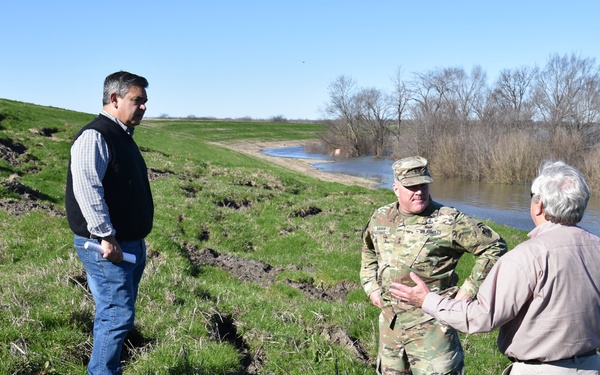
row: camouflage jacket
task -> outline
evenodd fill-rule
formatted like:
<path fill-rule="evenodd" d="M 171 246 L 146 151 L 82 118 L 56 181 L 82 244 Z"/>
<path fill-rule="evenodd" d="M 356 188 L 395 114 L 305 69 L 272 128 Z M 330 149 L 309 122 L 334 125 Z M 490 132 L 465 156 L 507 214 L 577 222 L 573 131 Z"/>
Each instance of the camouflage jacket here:
<path fill-rule="evenodd" d="M 414 285 L 408 274 L 412 271 L 424 280 L 432 291 L 439 294 L 454 296 L 458 290 L 458 276 L 455 271 L 459 259 L 466 252 L 476 255 L 476 261 L 471 273 L 461 286 L 462 290 L 471 297 L 475 296 L 479 287 L 499 257 L 507 251 L 507 245 L 501 237 L 485 224 L 472 218 L 452 207 L 446 207 L 431 200 L 428 206 L 421 214 L 403 217 L 396 202 L 380 208 L 373 214 L 363 234 L 362 258 L 360 276 L 364 290 L 369 295 L 376 290 L 380 291 L 383 310 L 389 314 L 390 310 L 397 315 L 397 322 L 404 324 L 405 329 L 433 318 L 418 309 L 390 297 L 388 290 L 392 281 L 398 281 L 410 285 Z"/>

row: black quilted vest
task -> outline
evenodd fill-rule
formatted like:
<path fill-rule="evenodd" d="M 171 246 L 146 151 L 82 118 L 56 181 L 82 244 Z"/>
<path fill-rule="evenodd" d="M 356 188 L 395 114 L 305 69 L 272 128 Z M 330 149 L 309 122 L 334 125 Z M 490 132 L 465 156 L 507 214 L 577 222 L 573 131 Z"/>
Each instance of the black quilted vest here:
<path fill-rule="evenodd" d="M 116 231 L 116 239 L 126 241 L 143 239 L 150 233 L 153 224 L 154 206 L 145 162 L 133 138 L 116 123 L 105 116 L 101 115 L 81 129 L 74 140 L 78 138 L 84 130 L 93 129 L 99 132 L 107 143 L 110 157 L 109 164 L 105 176 L 102 181 L 105 201 L 108 207 L 111 221 Z M 90 237 L 86 221 L 74 196 L 71 171 L 71 161 L 69 161 L 66 190 L 66 208 L 67 218 L 71 229 L 75 234 L 86 237 Z"/>

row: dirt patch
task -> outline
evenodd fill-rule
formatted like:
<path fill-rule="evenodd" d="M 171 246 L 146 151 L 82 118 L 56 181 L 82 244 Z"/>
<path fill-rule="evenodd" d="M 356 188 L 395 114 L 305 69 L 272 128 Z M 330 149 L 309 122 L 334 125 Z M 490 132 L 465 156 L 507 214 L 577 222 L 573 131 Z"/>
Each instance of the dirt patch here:
<path fill-rule="evenodd" d="M 1 182 L 2 185 L 10 192 L 20 195 L 23 199 L 35 201 L 40 200 L 46 200 L 50 198 L 46 195 L 17 181 L 13 178 L 9 178 L 9 179 Z"/>
<path fill-rule="evenodd" d="M 216 341 L 221 342 L 227 342 L 236 348 L 241 358 L 240 363 L 243 367 L 242 371 L 237 374 L 241 375 L 251 375 L 258 374 L 264 363 L 264 353 L 260 350 L 251 355 L 250 349 L 244 338 L 237 333 L 237 326 L 233 317 L 230 315 L 215 313 L 210 318 L 208 324 L 207 331 L 211 333 L 211 338 Z"/>
<path fill-rule="evenodd" d="M 190 185 L 185 185 L 180 188 L 185 196 L 192 198 L 195 198 L 198 192 L 200 192 L 202 189 L 199 187 L 194 186 Z"/>
<path fill-rule="evenodd" d="M 26 146 L 19 143 L 14 143 L 13 139 L 0 139 L 0 159 L 2 159 L 12 166 L 16 166 L 20 165 L 19 156 L 25 153 L 27 149 Z"/>
<path fill-rule="evenodd" d="M 267 287 L 273 282 L 278 274 L 285 270 L 299 270 L 300 268 L 296 265 L 280 266 L 274 267 L 267 263 L 250 259 L 238 257 L 228 254 L 222 254 L 213 249 L 207 248 L 199 249 L 193 244 L 184 244 L 184 248 L 192 265 L 197 267 L 204 265 L 214 266 L 222 269 L 242 281 L 251 282 Z M 294 281 L 286 279 L 286 284 L 302 292 L 310 298 L 318 299 L 328 301 L 345 301 L 349 292 L 360 288 L 358 284 L 348 281 L 343 281 L 331 287 L 316 286 L 311 283 Z"/>
<path fill-rule="evenodd" d="M 0 201 L 0 209 L 5 211 L 12 215 L 16 216 L 28 213 L 34 210 L 39 210 L 48 212 L 51 216 L 56 217 L 65 217 L 65 213 L 56 209 L 50 205 L 46 205 L 35 202 L 27 201 L 21 201 L 9 199 L 5 199 Z"/>
<path fill-rule="evenodd" d="M 239 152 L 280 165 L 297 172 L 329 182 L 336 182 L 348 185 L 355 185 L 375 189 L 378 184 L 378 181 L 348 175 L 339 173 L 328 173 L 317 169 L 310 163 L 321 162 L 327 162 L 327 160 L 284 158 L 267 155 L 262 152 L 264 149 L 273 148 L 299 146 L 308 144 L 310 141 L 281 141 L 271 142 L 249 141 L 225 142 L 212 142 L 212 144 Z"/>
<path fill-rule="evenodd" d="M 148 171 L 148 176 L 150 181 L 152 181 L 156 180 L 160 178 L 165 178 L 175 174 L 174 173 L 170 171 L 151 168 Z"/>
<path fill-rule="evenodd" d="M 306 218 L 317 215 L 323 211 L 320 208 L 312 206 L 311 206 L 307 208 L 303 208 L 292 213 L 287 217 L 291 218 L 296 217 Z"/>
<path fill-rule="evenodd" d="M 345 348 L 355 355 L 357 358 L 363 362 L 368 363 L 370 359 L 368 353 L 362 346 L 359 340 L 355 338 L 351 337 L 347 331 L 338 327 L 326 327 L 320 334 L 329 341 L 339 345 Z"/>
<path fill-rule="evenodd" d="M 225 198 L 221 200 L 216 202 L 216 206 L 220 207 L 224 207 L 231 208 L 235 210 L 239 210 L 243 208 L 247 208 L 252 206 L 253 202 L 246 199 L 235 200 L 231 198 Z"/>
<path fill-rule="evenodd" d="M 29 129 L 30 132 L 34 134 L 39 135 L 46 137 L 52 137 L 52 135 L 59 132 L 60 130 L 57 128 L 42 128 L 40 129 Z"/>
<path fill-rule="evenodd" d="M 243 281 L 253 282 L 263 286 L 268 286 L 274 281 L 278 273 L 287 269 L 300 269 L 295 265 L 284 267 L 273 267 L 267 263 L 220 253 L 210 248 L 198 249 L 194 244 L 185 244 L 184 248 L 192 265 L 197 266 L 208 265 L 220 268 Z M 209 331 L 213 339 L 220 341 L 226 341 L 235 346 L 241 355 L 241 363 L 244 368 L 243 374 L 258 374 L 264 362 L 264 354 L 260 349 L 251 354 L 247 345 L 242 337 L 238 335 L 234 319 L 230 316 L 216 313 L 209 320 Z M 349 292 L 361 288 L 356 283 L 345 281 L 341 282 L 330 288 L 326 288 L 306 282 L 299 282 L 286 279 L 286 284 L 300 291 L 308 297 L 328 301 L 345 301 Z M 325 327 L 318 332 L 329 341 L 345 348 L 352 353 L 361 361 L 368 363 L 370 359 L 367 352 L 362 346 L 359 340 L 352 337 L 345 330 L 335 327 Z"/>
<path fill-rule="evenodd" d="M 89 285 L 88 285 L 86 273 L 84 271 L 80 271 L 72 275 L 69 275 L 68 278 L 69 283 L 75 286 L 79 286 L 83 288 L 87 293 L 90 293 Z"/>
<path fill-rule="evenodd" d="M 8 191 L 19 195 L 21 199 L 13 199 L 9 198 L 0 200 L 0 208 L 15 216 L 25 214 L 33 210 L 40 210 L 48 212 L 52 217 L 64 217 L 65 213 L 52 205 L 40 203 L 37 201 L 44 200 L 50 200 L 48 196 L 13 179 L 8 179 L 0 183 Z"/>
<path fill-rule="evenodd" d="M 263 262 L 249 259 L 245 259 L 226 254 L 221 254 L 214 250 L 209 248 L 204 248 L 200 250 L 193 244 L 186 244 L 185 249 L 192 265 L 197 266 L 208 265 L 217 267 L 222 269 L 241 280 L 255 283 L 264 286 L 268 286 L 274 279 L 278 271 L 268 264 Z"/>
<path fill-rule="evenodd" d="M 310 298 L 323 300 L 326 301 L 338 301 L 342 302 L 346 300 L 348 293 L 353 290 L 359 289 L 358 285 L 352 282 L 347 281 L 343 281 L 329 288 L 325 288 L 321 286 L 316 286 L 311 283 L 293 281 L 286 278 L 286 284 L 301 291 Z"/>
<path fill-rule="evenodd" d="M 255 188 L 255 187 L 265 189 L 263 190 L 284 191 L 286 190 L 286 188 L 281 181 L 277 178 L 273 176 L 266 173 L 253 173 L 248 176 L 244 176 L 244 178 L 239 178 L 233 181 L 234 185 L 250 187 Z"/>

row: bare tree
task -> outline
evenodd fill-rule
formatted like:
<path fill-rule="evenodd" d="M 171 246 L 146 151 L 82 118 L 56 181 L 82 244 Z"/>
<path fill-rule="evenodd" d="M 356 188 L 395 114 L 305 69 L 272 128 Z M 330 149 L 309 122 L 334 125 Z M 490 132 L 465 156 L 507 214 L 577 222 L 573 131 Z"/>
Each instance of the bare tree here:
<path fill-rule="evenodd" d="M 417 73 L 416 78 L 411 85 L 412 97 L 415 103 L 412 109 L 413 118 L 429 119 L 438 118 L 443 118 L 454 112 L 448 99 L 451 97 L 451 90 L 449 76 L 451 74 L 447 69 L 430 71 L 425 73 Z"/>
<path fill-rule="evenodd" d="M 411 99 L 410 89 L 409 91 L 408 85 L 403 79 L 403 73 L 400 67 L 396 70 L 396 74 L 392 79 L 394 86 L 393 98 L 394 97 L 396 112 L 398 129 L 402 125 L 402 121 L 404 116 L 407 109 L 408 104 Z"/>
<path fill-rule="evenodd" d="M 532 122 L 535 111 L 533 101 L 533 84 L 539 69 L 522 66 L 513 70 L 507 69 L 502 70 L 494 85 L 493 92 L 493 99 L 498 106 L 499 110 L 504 121 L 509 127 L 514 127 L 522 129 L 524 125 Z"/>
<path fill-rule="evenodd" d="M 357 107 L 358 109 L 357 116 L 361 125 L 362 130 L 366 132 L 369 136 L 373 154 L 377 157 L 382 157 L 386 153 L 385 146 L 390 134 L 391 115 L 393 111 L 394 107 L 392 98 L 380 90 L 375 88 L 367 88 L 359 91 L 356 96 Z"/>
<path fill-rule="evenodd" d="M 474 98 L 473 107 L 473 111 L 475 116 L 479 121 L 483 125 L 487 127 L 493 127 L 497 123 L 499 118 L 501 118 L 499 107 L 496 102 L 492 91 L 487 85 L 478 96 Z"/>
<path fill-rule="evenodd" d="M 588 124 L 596 124 L 600 123 L 600 75 L 597 70 L 584 85 L 582 89 L 582 94 L 576 105 L 576 112 L 579 118 L 579 122 L 585 125 Z"/>
<path fill-rule="evenodd" d="M 348 156 L 358 156 L 358 128 L 359 124 L 356 114 L 355 88 L 356 84 L 353 78 L 345 75 L 340 75 L 328 86 L 329 98 L 330 100 L 325 109 L 326 116 L 331 120 L 329 123 L 330 129 L 329 133 L 334 133 L 337 140 L 329 136 L 323 140 L 335 148 L 347 147 L 344 153 Z"/>
<path fill-rule="evenodd" d="M 426 157 L 432 154 L 437 140 L 447 134 L 449 127 L 456 122 L 457 104 L 453 97 L 452 87 L 453 77 L 456 72 L 452 69 L 439 69 L 415 74 L 415 79 L 411 82 L 411 86 L 412 99 L 410 109 L 410 113 L 412 117 L 411 126 L 408 130 L 410 134 L 406 134 L 416 146 L 416 151 L 420 154 Z M 407 137 L 403 137 L 405 141 Z"/>
<path fill-rule="evenodd" d="M 589 90 L 597 91 L 598 69 L 595 65 L 595 58 L 582 58 L 573 54 L 561 56 L 555 54 L 550 57 L 545 67 L 538 76 L 535 87 L 535 103 L 542 118 L 552 129 L 563 127 L 569 130 L 581 130 L 592 114 L 592 118 L 597 117 L 593 112 L 598 112 L 598 108 L 590 108 L 586 105 L 591 104 L 585 99 L 590 96 Z"/>
<path fill-rule="evenodd" d="M 486 85 L 487 75 L 480 66 L 475 66 L 469 75 L 461 68 L 457 68 L 449 69 L 447 75 L 452 95 L 451 99 L 456 103 L 451 106 L 456 109 L 456 118 L 458 121 L 460 137 L 465 138 L 470 121 L 477 119 L 477 104 L 481 103 L 484 99 L 487 87 Z"/>

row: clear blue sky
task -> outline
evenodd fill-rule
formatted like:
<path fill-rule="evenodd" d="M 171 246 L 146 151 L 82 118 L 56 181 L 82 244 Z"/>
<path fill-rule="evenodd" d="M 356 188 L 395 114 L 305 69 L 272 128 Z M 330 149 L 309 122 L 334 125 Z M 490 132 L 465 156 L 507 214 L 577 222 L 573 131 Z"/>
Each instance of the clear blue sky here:
<path fill-rule="evenodd" d="M 468 73 L 474 65 L 481 65 L 492 82 L 501 69 L 525 66 L 543 66 L 551 54 L 575 54 L 600 61 L 600 1 L 542 1 L 512 0 L 493 1 L 315 0 L 214 0 L 162 1 L 0 0 L 0 97 L 96 114 L 101 108 L 102 82 L 106 75 L 119 70 L 126 70 L 145 76 L 150 82 L 147 116 L 195 116 L 267 118 L 281 114 L 289 119 L 319 119 L 328 98 L 327 86 L 341 74 L 352 77 L 359 86 L 391 90 L 391 78 L 400 67 L 406 78 L 440 67 L 463 67 Z"/>

